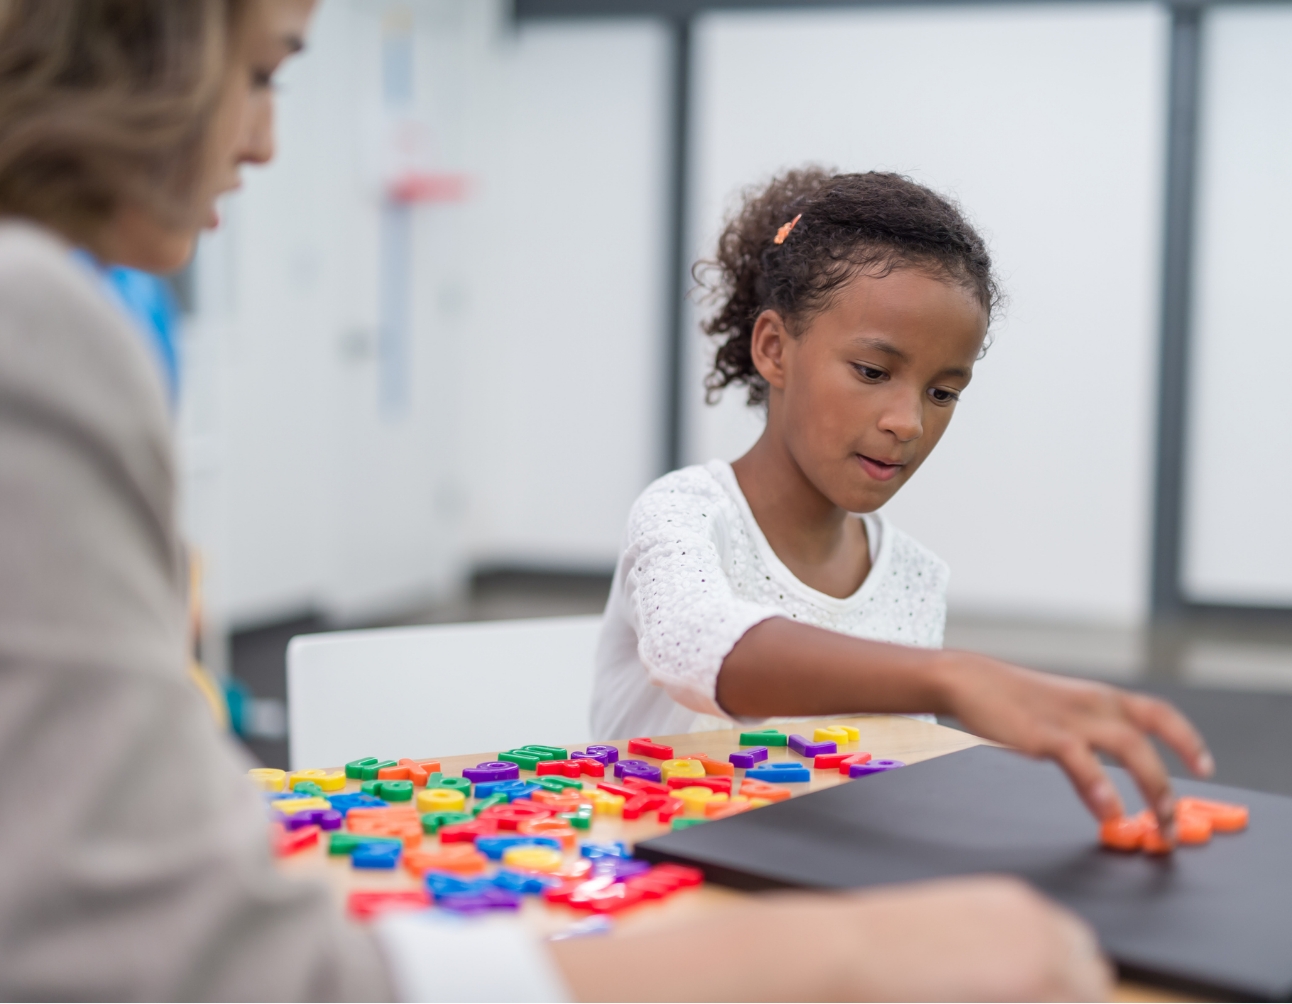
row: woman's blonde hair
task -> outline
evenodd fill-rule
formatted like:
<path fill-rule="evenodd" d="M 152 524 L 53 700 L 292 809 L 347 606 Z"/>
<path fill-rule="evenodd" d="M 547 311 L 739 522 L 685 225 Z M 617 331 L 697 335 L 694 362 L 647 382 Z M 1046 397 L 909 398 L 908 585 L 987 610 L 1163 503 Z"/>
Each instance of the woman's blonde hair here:
<path fill-rule="evenodd" d="M 208 125 L 215 110 L 230 59 L 230 49 L 246 0 L 0 0 L 0 213 L 25 216 L 47 224 L 75 240 L 89 240 L 123 202 L 140 205 L 160 219 L 182 225 L 189 211 L 186 199 L 200 171 Z"/>

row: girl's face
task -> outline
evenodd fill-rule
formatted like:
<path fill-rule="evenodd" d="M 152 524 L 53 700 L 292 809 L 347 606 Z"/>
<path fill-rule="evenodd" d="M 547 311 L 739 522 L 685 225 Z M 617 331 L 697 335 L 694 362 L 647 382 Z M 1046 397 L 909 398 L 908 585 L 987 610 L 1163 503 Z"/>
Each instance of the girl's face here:
<path fill-rule="evenodd" d="M 960 394 L 968 384 L 986 335 L 987 315 L 969 290 L 914 268 L 899 268 L 880 278 L 859 274 L 838 291 L 831 306 L 817 313 L 797 337 L 790 335 L 778 313 L 765 310 L 756 323 L 752 345 L 755 364 L 770 386 L 768 419 L 804 476 L 834 504 L 850 512 L 872 512 L 886 503 L 921 465 L 945 432 Z"/>
<path fill-rule="evenodd" d="M 232 54 L 229 71 L 206 140 L 206 153 L 191 192 L 184 222 L 160 221 L 140 206 L 124 205 L 104 229 L 97 251 L 108 261 L 158 273 L 171 272 L 183 267 L 191 256 L 200 230 L 218 226 L 217 199 L 240 186 L 240 168 L 245 163 L 264 164 L 274 155 L 274 113 L 273 76 L 283 60 L 301 49 L 315 0 L 260 0 L 252 4 Z"/>

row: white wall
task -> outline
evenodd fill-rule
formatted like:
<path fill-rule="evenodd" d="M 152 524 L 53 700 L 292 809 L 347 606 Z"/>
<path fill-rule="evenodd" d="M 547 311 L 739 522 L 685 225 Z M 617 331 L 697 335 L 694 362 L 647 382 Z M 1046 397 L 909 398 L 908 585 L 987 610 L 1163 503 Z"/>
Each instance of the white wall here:
<path fill-rule="evenodd" d="M 204 241 L 197 262 L 198 310 L 188 327 L 182 429 L 187 532 L 208 558 L 207 605 L 216 630 L 317 610 L 351 621 L 394 614 L 459 588 L 471 564 L 496 562 L 603 568 L 613 563 L 630 501 L 657 474 L 662 330 L 668 293 L 663 280 L 666 35 L 652 22 L 512 27 L 496 0 L 419 0 L 413 3 L 324 0 L 304 54 L 284 68 L 279 97 L 279 156 L 267 167 L 246 170 L 244 190 L 225 200 L 225 224 Z M 395 407 L 382 378 L 382 209 L 390 109 L 382 91 L 383 30 L 412 14 L 415 98 L 407 113 L 425 136 L 424 167 L 470 177 L 467 201 L 412 208 L 408 402 Z"/>
<path fill-rule="evenodd" d="M 1212 8 L 1206 20 L 1193 351 L 1191 364 L 1184 586 L 1188 597 L 1202 601 L 1270 605 L 1292 604 L 1292 525 L 1288 503 L 1292 493 L 1292 398 L 1283 386 L 1292 367 L 1292 315 L 1289 311 L 1289 250 L 1286 235 L 1292 227 L 1292 9 L 1285 5 Z"/>
<path fill-rule="evenodd" d="M 462 252 L 473 204 L 424 206 L 412 210 L 408 406 L 393 411 L 383 407 L 377 353 L 380 300 L 380 219 L 384 188 L 374 144 L 380 141 L 382 17 L 392 5 L 329 0 L 320 6 L 305 55 L 283 68 L 278 105 L 278 156 L 269 167 L 246 169 L 244 189 L 224 200 L 225 225 L 204 240 L 196 261 L 197 311 L 187 328 L 181 441 L 185 475 L 187 533 L 207 556 L 207 605 L 216 630 L 319 609 L 345 620 L 383 614 L 455 589 L 466 567 L 461 515 L 465 494 L 454 435 L 463 364 L 456 354 L 467 338 L 463 304 L 472 262 Z M 440 0 L 414 6 L 415 100 L 410 111 L 428 126 L 438 171 L 478 173 L 469 127 L 480 88 L 470 69 L 484 65 L 500 29 L 498 4 Z"/>
<path fill-rule="evenodd" d="M 693 246 L 700 254 L 710 247 L 733 192 L 786 167 L 814 161 L 849 170 L 894 169 L 960 199 L 989 239 L 1012 302 L 939 450 L 889 508 L 896 522 L 940 553 L 952 566 L 951 600 L 954 610 L 1132 623 L 1146 614 L 1167 22 L 1161 9 L 1147 4 L 1063 5 L 714 15 L 702 20 L 697 37 L 696 174 Z M 697 337 L 689 386 L 691 458 L 737 457 L 757 435 L 759 424 L 735 392 L 716 410 L 701 405 L 702 350 Z"/>
<path fill-rule="evenodd" d="M 462 419 L 469 465 L 471 551 L 478 561 L 599 569 L 612 566 L 632 499 L 661 471 L 662 356 L 669 290 L 663 278 L 667 117 L 668 38 L 655 22 L 614 21 L 524 24 L 500 47 L 496 101 L 488 116 L 494 148 L 482 183 L 484 207 L 476 248 L 478 316 L 472 330 Z"/>
<path fill-rule="evenodd" d="M 315 607 L 352 619 L 389 612 L 452 588 L 472 562 L 606 568 L 614 558 L 628 507 L 660 463 L 661 350 L 672 293 L 663 275 L 669 39 L 649 21 L 564 22 L 510 27 L 494 0 L 423 0 L 410 4 L 324 0 L 308 54 L 287 68 L 282 93 L 280 158 L 230 201 L 228 224 L 199 258 L 200 314 L 191 330 L 184 420 L 189 529 L 211 559 L 211 606 L 223 623 L 247 623 Z M 709 247 L 733 191 L 784 167 L 816 159 L 848 169 L 894 168 L 960 198 L 991 239 L 1013 302 L 942 447 L 892 506 L 894 518 L 952 562 L 954 605 L 963 611 L 1132 622 L 1145 615 L 1167 21 L 1151 5 L 1060 5 L 715 14 L 697 26 L 692 249 Z M 411 403 L 398 415 L 383 410 L 376 346 L 380 314 L 379 189 L 370 155 L 380 87 L 381 17 L 403 5 L 415 14 L 417 112 L 434 135 L 434 166 L 473 178 L 467 202 L 415 209 Z M 688 455 L 736 457 L 759 431 L 735 393 L 717 410 L 701 405 L 702 347 L 697 334 L 688 386 Z"/>

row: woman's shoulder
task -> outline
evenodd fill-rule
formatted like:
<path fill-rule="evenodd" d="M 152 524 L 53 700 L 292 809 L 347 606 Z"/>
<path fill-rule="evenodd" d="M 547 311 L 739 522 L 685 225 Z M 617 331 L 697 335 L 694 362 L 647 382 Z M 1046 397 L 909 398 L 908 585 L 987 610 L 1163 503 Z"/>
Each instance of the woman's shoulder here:
<path fill-rule="evenodd" d="M 29 328 L 63 327 L 67 341 L 91 339 L 103 329 L 129 333 L 129 323 L 108 299 L 88 264 L 77 261 L 72 247 L 53 232 L 36 224 L 15 217 L 0 217 L 0 310 L 9 315 L 11 330 L 18 334 Z M 25 322 L 13 330 L 12 322 L 20 319 Z"/>
<path fill-rule="evenodd" d="M 42 409 L 93 428 L 99 436 L 136 438 L 142 429 L 152 438 L 165 438 L 168 422 L 164 396 L 143 342 L 124 313 L 113 304 L 88 265 L 76 261 L 72 247 L 49 230 L 18 219 L 0 217 L 0 352 L 6 362 L 0 370 L 0 395 L 16 395 L 27 401 L 40 401 Z"/>
<path fill-rule="evenodd" d="M 39 284 L 77 284 L 76 268 L 70 258 L 71 248 L 60 238 L 45 228 L 17 217 L 0 217 L 0 282 L 4 285 L 6 294 L 21 296 L 33 296 L 37 293 L 24 283 L 35 280 Z"/>

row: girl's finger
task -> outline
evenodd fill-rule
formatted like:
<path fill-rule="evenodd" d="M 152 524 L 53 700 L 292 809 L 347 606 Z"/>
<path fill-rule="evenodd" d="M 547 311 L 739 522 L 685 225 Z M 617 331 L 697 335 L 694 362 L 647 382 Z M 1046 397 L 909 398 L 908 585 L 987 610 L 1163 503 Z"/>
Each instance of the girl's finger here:
<path fill-rule="evenodd" d="M 1174 751 L 1196 776 L 1209 777 L 1214 771 L 1214 761 L 1203 739 L 1188 719 L 1177 709 L 1167 701 L 1141 694 L 1126 694 L 1123 701 L 1129 718 L 1143 730 L 1158 736 Z"/>
<path fill-rule="evenodd" d="M 1114 818 L 1124 813 L 1124 807 L 1119 794 L 1093 752 L 1088 742 L 1072 733 L 1068 733 L 1043 744 L 1040 750 L 1041 754 L 1053 758 L 1066 773 L 1089 810 L 1099 821 Z"/>
<path fill-rule="evenodd" d="M 1163 832 L 1168 832 L 1174 813 L 1174 795 L 1166 768 L 1156 750 L 1143 732 L 1130 722 L 1110 722 L 1094 727 L 1090 738 L 1095 747 L 1115 756 L 1131 775 L 1145 799 L 1145 803 L 1157 817 Z"/>

